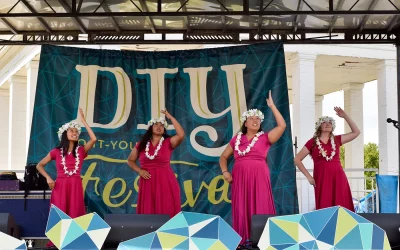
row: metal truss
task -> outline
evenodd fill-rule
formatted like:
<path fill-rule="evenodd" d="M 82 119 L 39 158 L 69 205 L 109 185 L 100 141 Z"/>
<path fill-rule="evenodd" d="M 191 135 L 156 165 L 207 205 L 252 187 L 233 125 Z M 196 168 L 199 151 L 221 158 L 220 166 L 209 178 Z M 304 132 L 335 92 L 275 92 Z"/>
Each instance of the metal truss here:
<path fill-rule="evenodd" d="M 328 1 L 326 8 L 315 10 L 310 0 L 296 0 L 297 8 L 293 10 L 285 8 L 280 9 L 272 8 L 277 0 L 260 0 L 256 10 L 249 8 L 249 0 L 242 0 L 242 11 L 231 10 L 226 6 L 226 0 L 216 0 L 220 7 L 212 11 L 190 11 L 187 6 L 191 0 L 178 0 L 180 7 L 175 11 L 162 11 L 162 0 L 152 1 L 156 6 L 156 10 L 148 8 L 149 2 L 142 0 L 135 1 L 131 0 L 133 11 L 127 12 L 112 12 L 108 0 L 98 0 L 98 4 L 93 12 L 82 11 L 84 0 L 70 0 L 44 1 L 53 12 L 40 12 L 36 9 L 26 0 L 19 0 L 7 13 L 0 13 L 0 20 L 9 30 L 0 31 L 0 35 L 12 35 L 12 39 L 0 40 L 0 45 L 73 44 L 183 44 L 187 43 L 198 44 L 248 44 L 272 41 L 282 41 L 286 43 L 309 44 L 370 43 L 394 43 L 399 44 L 400 25 L 400 9 L 390 0 L 372 0 L 363 11 L 357 5 L 361 0 L 356 1 L 350 9 L 342 10 L 346 0 L 339 0 L 335 5 L 333 0 Z M 44 29 L 40 31 L 17 30 L 10 21 L 13 18 L 23 18 L 26 17 L 35 18 Z M 90 30 L 81 19 L 94 17 L 108 17 L 114 29 L 100 30 Z M 46 21 L 46 18 L 58 18 L 69 18 L 76 26 L 77 30 L 53 30 Z M 163 26 L 157 26 L 154 18 L 183 17 L 183 29 L 169 29 Z M 308 28 L 301 24 L 303 18 L 308 15 L 321 16 L 328 20 L 328 24 L 323 27 Z M 354 27 L 338 29 L 335 25 L 339 17 L 354 15 L 361 15 L 360 22 Z M 386 26 L 378 29 L 368 29 L 367 23 L 370 17 L 375 15 L 385 15 L 391 19 Z M 121 26 L 117 18 L 126 17 L 141 20 L 146 19 L 148 26 L 139 30 L 134 27 Z M 210 29 L 196 29 L 191 20 L 199 17 L 220 20 L 220 24 L 217 29 L 210 21 Z M 263 21 L 268 17 L 284 17 L 288 17 L 292 25 L 282 27 L 263 25 Z M 251 28 L 230 26 L 231 17 L 240 18 L 254 18 Z M 29 12 L 17 13 L 12 11 L 17 4 L 23 4 Z M 383 10 L 375 10 L 378 3 L 384 2 L 390 7 Z M 180 39 L 171 39 L 168 34 L 180 34 Z M 57 13 L 55 7 L 61 7 L 66 11 Z M 99 8 L 103 8 L 104 12 L 98 12 Z M 153 34 L 153 38 L 149 38 L 148 34 Z"/>

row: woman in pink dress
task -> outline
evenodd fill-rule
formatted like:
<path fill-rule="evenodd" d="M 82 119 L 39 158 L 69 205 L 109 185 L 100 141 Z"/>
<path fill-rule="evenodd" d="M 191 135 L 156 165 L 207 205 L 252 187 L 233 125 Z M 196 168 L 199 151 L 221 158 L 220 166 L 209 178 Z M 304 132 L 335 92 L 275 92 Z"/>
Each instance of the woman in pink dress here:
<path fill-rule="evenodd" d="M 335 128 L 335 120 L 329 116 L 321 117 L 316 123 L 314 136 L 309 140 L 295 158 L 295 163 L 299 169 L 306 177 L 311 185 L 315 186 L 315 195 L 316 209 L 320 209 L 339 205 L 348 209 L 354 211 L 352 195 L 347 178 L 340 161 L 340 146 L 355 139 L 360 134 L 360 130 L 347 114 L 340 107 L 335 107 L 334 109 L 339 117 L 344 118 L 348 124 L 352 132 L 342 135 L 333 136 L 333 132 Z M 308 154 L 312 157 L 314 164 L 313 178 L 301 162 Z"/>
<path fill-rule="evenodd" d="M 138 196 L 137 205 L 137 214 L 168 214 L 171 218 L 181 211 L 180 186 L 170 165 L 170 160 L 173 150 L 180 145 L 184 138 L 185 133 L 182 127 L 176 119 L 165 110 L 160 112 L 162 112 L 172 123 L 176 131 L 176 135 L 171 137 L 166 134 L 166 130 L 168 126 L 167 122 L 163 119 L 153 119 L 149 121 L 149 128 L 133 149 L 128 159 L 128 165 L 136 172 L 140 175 Z M 135 163 L 139 158 L 140 167 Z"/>
<path fill-rule="evenodd" d="M 60 145 L 49 152 L 50 153 L 37 164 L 37 170 L 45 177 L 52 192 L 50 203 L 54 205 L 64 212 L 72 218 L 75 218 L 86 214 L 84 200 L 83 188 L 80 174 L 83 162 L 87 155 L 87 153 L 94 145 L 97 139 L 94 133 L 86 122 L 82 109 L 79 110 L 81 121 L 84 125 L 91 139 L 83 146 L 78 145 L 78 141 L 81 130 L 80 125 L 73 121 L 66 123 L 59 129 L 58 134 Z M 53 160 L 56 160 L 57 177 L 55 182 L 47 173 L 43 167 Z M 47 245 L 48 248 L 55 247 L 53 243 L 49 241 Z"/>
<path fill-rule="evenodd" d="M 270 180 L 270 172 L 266 160 L 268 152 L 272 144 L 276 142 L 282 135 L 286 127 L 286 122 L 276 107 L 271 96 L 270 91 L 267 101 L 268 106 L 271 110 L 277 122 L 277 126 L 269 132 L 264 133 L 261 128 L 261 123 L 264 119 L 264 115 L 261 111 L 254 109 L 246 111 L 240 118 L 242 125 L 241 130 L 237 135 L 233 137 L 228 145 L 220 157 L 220 166 L 225 180 L 232 184 L 231 197 L 232 195 L 232 218 L 233 228 L 242 238 L 240 245 L 250 239 L 250 228 L 252 215 L 257 214 L 275 214 L 274 200 Z M 234 155 L 235 162 L 233 167 L 232 176 L 228 170 L 227 162 L 231 155 Z"/>

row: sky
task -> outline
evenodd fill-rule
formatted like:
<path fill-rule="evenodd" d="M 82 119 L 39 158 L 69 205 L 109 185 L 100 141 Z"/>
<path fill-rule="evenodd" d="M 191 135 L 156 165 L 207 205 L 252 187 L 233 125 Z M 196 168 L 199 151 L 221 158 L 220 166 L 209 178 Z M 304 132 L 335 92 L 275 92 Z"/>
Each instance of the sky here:
<path fill-rule="evenodd" d="M 364 131 L 362 131 L 364 136 L 364 143 L 366 144 L 370 142 L 378 144 L 379 137 L 378 128 L 378 111 L 377 88 L 377 81 L 372 81 L 364 84 L 363 93 L 363 118 Z M 322 116 L 330 116 L 336 119 L 336 134 L 340 134 L 344 133 L 344 120 L 336 116 L 336 113 L 333 108 L 337 106 L 344 108 L 344 91 L 337 91 L 324 96 Z M 290 110 L 292 115 L 292 105 L 290 105 Z"/>

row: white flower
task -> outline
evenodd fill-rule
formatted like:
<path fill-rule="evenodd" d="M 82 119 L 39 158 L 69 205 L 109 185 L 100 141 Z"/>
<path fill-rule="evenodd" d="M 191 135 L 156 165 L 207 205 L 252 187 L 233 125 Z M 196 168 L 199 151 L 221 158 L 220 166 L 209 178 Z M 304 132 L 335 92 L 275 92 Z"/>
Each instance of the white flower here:
<path fill-rule="evenodd" d="M 80 161 L 79 157 L 78 150 L 80 146 L 77 146 L 75 152 L 76 157 L 75 158 L 75 167 L 73 171 L 68 171 L 65 161 L 65 158 L 63 154 L 63 150 L 62 148 L 60 149 L 61 155 L 61 165 L 63 165 L 63 170 L 66 172 L 64 172 L 68 177 L 72 176 L 72 175 L 77 173 L 77 171 L 79 168 Z"/>
<path fill-rule="evenodd" d="M 250 152 L 251 148 L 254 147 L 255 144 L 258 140 L 259 136 L 260 136 L 265 133 L 263 132 L 262 131 L 257 133 L 251 142 L 246 148 L 244 151 L 240 151 L 239 148 L 241 137 L 244 134 L 241 132 L 239 132 L 236 139 L 235 145 L 235 149 L 241 157 L 242 156 L 243 156 Z"/>
<path fill-rule="evenodd" d="M 262 112 L 260 110 L 256 109 L 251 109 L 243 113 L 241 117 L 240 118 L 241 123 L 244 123 L 247 119 L 249 117 L 255 116 L 259 118 L 260 118 L 261 122 L 264 120 L 264 116 Z"/>
<path fill-rule="evenodd" d="M 157 123 L 162 123 L 164 126 L 166 130 L 168 126 L 168 125 L 167 121 L 165 119 L 161 118 L 155 118 L 151 119 L 149 122 L 148 120 L 148 125 L 151 126 Z"/>
<path fill-rule="evenodd" d="M 321 116 L 315 124 L 315 130 L 319 130 L 318 129 L 321 125 L 321 124 L 325 122 L 333 124 L 332 125 L 332 130 L 334 130 L 336 126 L 335 120 L 331 117 L 327 116 L 323 116 L 322 118 Z"/>
<path fill-rule="evenodd" d="M 164 137 L 161 137 L 161 138 L 156 149 L 154 153 L 154 155 L 151 155 L 147 152 L 149 152 L 150 140 L 146 143 L 145 154 L 146 157 L 151 160 L 154 160 L 155 156 L 157 156 L 159 151 L 160 150 L 164 140 Z"/>
<path fill-rule="evenodd" d="M 325 149 L 323 149 L 320 141 L 318 137 L 317 136 L 315 140 L 317 145 L 318 145 L 319 151 L 324 158 L 328 161 L 331 161 L 335 155 L 336 153 L 336 145 L 334 140 L 334 136 L 332 134 L 330 138 L 332 149 L 331 156 L 329 157 L 328 158 L 327 153 Z"/>
<path fill-rule="evenodd" d="M 78 134 L 82 133 L 81 132 L 81 127 L 77 122 L 73 121 L 72 121 L 70 122 L 69 122 L 65 124 L 60 127 L 57 133 L 60 141 L 61 141 L 62 134 L 70 128 L 76 128 L 78 130 Z"/>

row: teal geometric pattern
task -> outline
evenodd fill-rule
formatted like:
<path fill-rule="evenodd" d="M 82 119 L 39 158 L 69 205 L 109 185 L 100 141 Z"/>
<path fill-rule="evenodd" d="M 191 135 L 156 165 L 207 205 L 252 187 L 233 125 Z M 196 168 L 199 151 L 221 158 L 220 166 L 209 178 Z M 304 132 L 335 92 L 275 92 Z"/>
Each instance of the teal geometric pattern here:
<path fill-rule="evenodd" d="M 236 249 L 241 239 L 241 237 L 219 216 L 209 215 L 197 213 L 185 212 L 180 212 L 156 231 L 152 233 L 148 234 L 120 243 L 117 250 L 154 249 L 159 249 L 184 250 L 188 249 L 207 250 L 232 250 Z"/>
<path fill-rule="evenodd" d="M 216 183 L 216 189 L 222 186 L 223 180 L 216 182 L 220 175 L 219 158 L 201 154 L 195 150 L 190 141 L 190 135 L 195 128 L 206 125 L 213 127 L 217 133 L 217 139 L 213 142 L 206 133 L 198 133 L 195 139 L 202 147 L 217 148 L 227 144 L 236 132 L 232 132 L 232 121 L 230 111 L 219 118 L 205 120 L 194 113 L 190 98 L 191 89 L 189 75 L 183 71 L 187 68 L 212 67 L 207 76 L 207 97 L 209 110 L 214 113 L 223 112 L 230 104 L 227 74 L 220 68 L 226 65 L 245 64 L 243 71 L 243 78 L 247 107 L 260 109 L 264 112 L 265 118 L 261 128 L 267 132 L 276 126 L 276 122 L 265 100 L 271 89 L 275 104 L 287 123 L 287 128 L 279 141 L 272 146 L 269 152 L 267 161 L 270 169 L 272 187 L 277 215 L 298 213 L 298 207 L 290 119 L 289 104 L 283 43 L 278 42 L 255 45 L 179 51 L 152 52 L 102 50 L 46 45 L 42 45 L 28 157 L 27 162 L 38 162 L 50 152 L 59 143 L 56 132 L 61 125 L 71 120 L 77 119 L 81 82 L 81 74 L 76 70 L 77 65 L 97 65 L 103 67 L 121 67 L 130 79 L 132 91 L 132 107 L 127 122 L 121 127 L 111 130 L 93 128 L 98 140 L 83 164 L 81 175 L 85 175 L 90 165 L 92 170 L 90 178 L 85 187 L 85 202 L 89 212 L 95 212 L 102 216 L 111 213 L 125 214 L 136 213 L 137 193 L 135 186 L 138 175 L 127 166 L 126 161 L 133 147 L 145 131 L 137 128 L 137 124 L 146 124 L 151 117 L 150 96 L 151 91 L 149 74 L 138 74 L 138 69 L 178 68 L 177 74 L 165 74 L 165 102 L 166 109 L 181 123 L 187 135 L 181 145 L 174 150 L 171 159 L 175 163 L 171 165 L 180 184 L 182 210 L 187 211 L 219 215 L 231 224 L 230 187 L 226 185 L 227 192 L 215 192 L 215 202 L 209 201 L 209 193 L 214 191 L 208 189 L 210 183 Z M 94 122 L 104 124 L 111 122 L 115 114 L 118 97 L 115 75 L 99 70 L 97 77 L 97 84 L 94 105 Z M 115 205 L 108 206 L 103 195 L 106 185 L 117 178 L 121 179 L 112 185 L 111 193 L 107 196 L 108 202 Z M 54 178 L 56 177 L 55 162 L 53 161 L 46 166 L 46 170 Z M 80 136 L 82 144 L 90 138 L 84 128 Z M 228 163 L 229 171 L 233 170 L 233 156 Z M 173 135 L 176 131 L 167 131 Z M 182 163 L 194 163 L 196 166 Z"/>
<path fill-rule="evenodd" d="M 0 242 L 1 244 L 0 249 L 4 249 L 23 250 L 27 250 L 27 248 L 26 244 L 24 240 L 20 240 L 2 232 L 0 232 Z"/>
<path fill-rule="evenodd" d="M 308 212 L 304 214 L 273 217 L 268 220 L 260 239 L 258 246 L 260 250 L 281 249 L 330 249 L 334 250 L 345 249 L 391 249 L 389 243 L 386 232 L 373 223 L 345 208 L 338 206 Z"/>
<path fill-rule="evenodd" d="M 104 242 L 111 228 L 100 216 L 95 213 L 91 213 L 74 219 L 71 219 L 68 215 L 52 204 L 49 215 L 45 234 L 54 244 L 59 249 L 88 249 L 97 250 L 101 249 Z"/>

